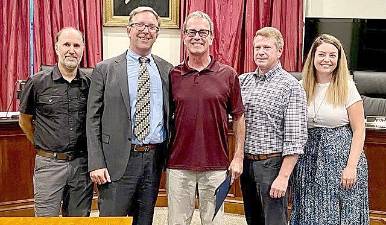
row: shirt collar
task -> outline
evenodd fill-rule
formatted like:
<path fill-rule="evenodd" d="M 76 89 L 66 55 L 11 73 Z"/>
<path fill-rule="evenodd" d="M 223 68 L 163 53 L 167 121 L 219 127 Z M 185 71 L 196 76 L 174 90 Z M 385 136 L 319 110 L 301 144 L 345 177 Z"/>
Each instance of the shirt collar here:
<path fill-rule="evenodd" d="M 217 60 L 212 56 L 210 56 L 211 60 L 211 61 L 207 67 L 202 70 L 202 71 L 206 71 L 215 72 L 219 70 L 219 65 Z M 192 72 L 196 72 L 198 71 L 194 69 L 189 67 L 187 62 L 188 62 L 189 57 L 188 56 L 184 62 L 183 61 L 182 67 L 182 71 L 181 75 L 186 75 Z"/>
<path fill-rule="evenodd" d="M 53 69 L 52 74 L 52 79 L 56 81 L 60 79 L 64 79 L 59 69 L 57 64 L 56 64 Z M 77 72 L 77 73 L 74 79 L 75 80 L 82 79 L 82 80 L 86 79 L 85 75 L 81 72 L 80 71 L 78 67 Z"/>
<path fill-rule="evenodd" d="M 142 57 L 142 56 L 134 52 L 130 49 L 127 50 L 126 58 L 127 60 L 131 60 L 135 61 L 139 63 L 139 58 Z M 152 56 L 151 53 L 145 56 L 145 57 L 149 58 L 151 64 L 152 63 L 154 62 L 154 60 Z"/>
<path fill-rule="evenodd" d="M 258 67 L 254 73 L 255 76 L 260 80 L 266 80 L 268 81 L 273 78 L 274 75 L 276 74 L 282 69 L 281 64 L 279 61 L 275 66 L 266 73 L 264 74 L 260 74 L 258 69 Z"/>

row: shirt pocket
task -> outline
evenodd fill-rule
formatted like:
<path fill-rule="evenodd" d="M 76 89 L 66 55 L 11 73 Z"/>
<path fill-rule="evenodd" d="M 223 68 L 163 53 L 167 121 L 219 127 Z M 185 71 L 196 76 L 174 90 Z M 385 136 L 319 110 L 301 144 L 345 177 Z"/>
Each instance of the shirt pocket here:
<path fill-rule="evenodd" d="M 37 102 L 40 113 L 47 116 L 55 116 L 60 114 L 64 112 L 65 109 L 64 104 L 64 100 L 62 96 L 48 95 L 43 95 L 38 97 L 38 101 Z"/>
<path fill-rule="evenodd" d="M 268 116 L 270 118 L 277 119 L 281 120 L 283 118 L 284 112 L 286 108 L 285 102 L 283 98 L 281 93 L 277 93 L 276 91 L 271 91 L 270 93 L 265 96 L 265 97 L 260 99 L 259 103 L 260 111 L 264 114 Z"/>

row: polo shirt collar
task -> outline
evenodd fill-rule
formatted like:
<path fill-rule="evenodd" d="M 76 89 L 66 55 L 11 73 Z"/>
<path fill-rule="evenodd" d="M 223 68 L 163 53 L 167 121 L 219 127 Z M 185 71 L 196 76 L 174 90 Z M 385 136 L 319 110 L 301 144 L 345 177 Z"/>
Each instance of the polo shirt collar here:
<path fill-rule="evenodd" d="M 206 71 L 215 72 L 219 70 L 219 66 L 218 62 L 214 57 L 210 55 L 211 61 L 207 67 L 202 70 L 202 71 Z M 189 57 L 187 57 L 187 59 L 183 62 L 182 71 L 181 75 L 186 75 L 192 72 L 196 72 L 197 70 L 194 69 L 189 67 L 188 65 L 188 61 Z"/>

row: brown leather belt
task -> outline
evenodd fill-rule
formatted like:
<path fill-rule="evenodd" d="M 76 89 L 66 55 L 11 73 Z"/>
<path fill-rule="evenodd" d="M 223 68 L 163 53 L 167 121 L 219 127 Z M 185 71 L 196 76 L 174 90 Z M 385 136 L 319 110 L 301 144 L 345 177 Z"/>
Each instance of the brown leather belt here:
<path fill-rule="evenodd" d="M 82 154 L 78 154 L 72 153 L 66 152 L 68 153 L 55 152 L 47 150 L 41 149 L 36 149 L 36 154 L 43 157 L 51 158 L 59 160 L 63 160 L 70 161 L 82 155 L 84 155 Z M 85 155 L 85 152 L 84 154 Z"/>
<path fill-rule="evenodd" d="M 282 153 L 278 153 L 264 154 L 257 154 L 257 155 L 247 153 L 245 154 L 245 158 L 246 158 L 250 160 L 259 161 L 264 160 L 275 157 L 281 157 L 282 155 Z"/>
<path fill-rule="evenodd" d="M 141 145 L 131 144 L 131 150 L 137 152 L 150 152 L 148 151 L 153 150 L 157 148 L 158 148 L 159 144 L 145 144 Z"/>

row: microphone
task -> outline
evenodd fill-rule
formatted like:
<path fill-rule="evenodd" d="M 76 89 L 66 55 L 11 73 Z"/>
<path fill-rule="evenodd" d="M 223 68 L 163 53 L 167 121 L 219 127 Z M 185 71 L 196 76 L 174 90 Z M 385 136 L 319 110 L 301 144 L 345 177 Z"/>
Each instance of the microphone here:
<path fill-rule="evenodd" d="M 25 80 L 17 80 L 18 85 L 17 86 L 18 88 L 16 92 L 17 93 L 17 97 L 15 98 L 20 99 L 22 91 L 24 90 L 25 85 L 27 81 Z"/>
<path fill-rule="evenodd" d="M 14 115 L 8 116 L 12 105 L 15 101 L 15 93 L 17 92 L 17 99 L 19 99 L 22 91 L 24 88 L 26 81 L 27 80 L 17 80 L 13 86 L 12 97 L 11 101 L 8 106 L 6 112 L 4 116 L 0 116 L 0 120 L 6 120 L 12 118 L 18 119 L 18 115 Z M 14 90 L 18 87 L 17 91 Z"/>

